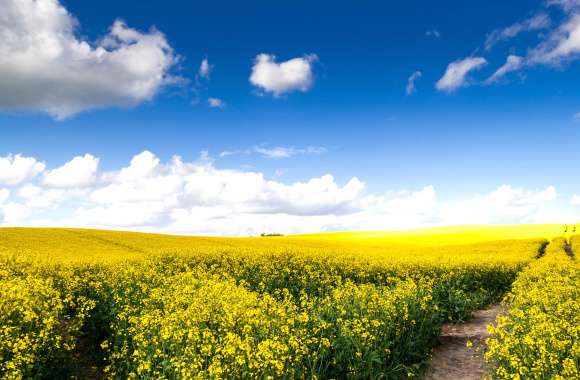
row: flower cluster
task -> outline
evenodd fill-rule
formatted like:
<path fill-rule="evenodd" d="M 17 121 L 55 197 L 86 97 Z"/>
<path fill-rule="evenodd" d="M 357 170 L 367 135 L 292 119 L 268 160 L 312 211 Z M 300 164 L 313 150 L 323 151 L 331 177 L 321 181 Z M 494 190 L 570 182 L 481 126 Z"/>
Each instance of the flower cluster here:
<path fill-rule="evenodd" d="M 6 379 L 14 379 L 42 377 L 55 372 L 69 353 L 74 349 L 77 336 L 90 308 L 90 303 L 76 304 L 68 297 L 57 290 L 50 279 L 41 279 L 30 276 L 6 278 L 0 277 L 0 375 Z"/>
<path fill-rule="evenodd" d="M 488 327 L 492 336 L 487 340 L 489 349 L 485 356 L 493 371 L 492 377 L 500 379 L 522 379 L 526 378 L 545 379 L 580 379 L 580 264 L 571 255 L 570 243 L 564 238 L 557 238 L 549 245 L 544 257 L 539 259 L 522 272 L 514 283 L 513 289 L 506 299 L 506 303 L 509 307 L 508 311 L 497 319 L 497 325 Z M 572 237 L 572 245 L 580 253 L 580 237 Z"/>

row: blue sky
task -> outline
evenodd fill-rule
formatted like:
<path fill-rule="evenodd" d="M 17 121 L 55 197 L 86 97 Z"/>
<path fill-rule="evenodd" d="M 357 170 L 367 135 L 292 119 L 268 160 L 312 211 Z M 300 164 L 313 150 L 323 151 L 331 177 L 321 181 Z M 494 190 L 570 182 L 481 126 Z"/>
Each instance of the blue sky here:
<path fill-rule="evenodd" d="M 199 162 L 200 151 L 208 151 L 214 169 L 262 173 L 264 178 L 288 185 L 331 174 L 339 188 L 354 177 L 365 183 L 365 195 L 397 194 L 405 190 L 412 192 L 433 185 L 439 201 L 453 201 L 488 195 L 504 184 L 529 195 L 555 186 L 557 209 L 566 209 L 565 217 L 573 217 L 578 210 L 568 202 L 580 189 L 578 176 L 580 125 L 574 115 L 580 111 L 578 47 L 573 37 L 577 3 L 573 1 L 466 2 L 370 1 L 297 1 L 287 4 L 265 1 L 237 2 L 145 1 L 99 1 L 98 5 L 77 1 L 39 0 L 57 7 L 78 20 L 69 36 L 96 49 L 98 45 L 114 51 L 142 40 L 122 41 L 117 35 L 116 45 L 104 45 L 115 19 L 125 21 L 121 30 L 140 31 L 142 37 L 157 35 L 170 47 L 173 61 L 160 71 L 174 82 L 153 85 L 151 95 L 118 93 L 108 88 L 86 89 L 108 71 L 92 71 L 96 64 L 74 74 L 96 77 L 76 82 L 65 74 L 55 74 L 49 88 L 38 85 L 37 73 L 23 77 L 27 85 L 15 83 L 12 92 L 0 94 L 0 157 L 20 154 L 46 164 L 46 170 L 30 181 L 35 186 L 43 183 L 47 171 L 62 166 L 74 157 L 89 154 L 99 159 L 97 179 L 127 166 L 132 157 L 148 150 L 165 163 L 177 154 L 187 162 Z M 310 78 L 292 88 L 288 82 L 279 93 L 250 81 L 259 54 L 267 54 L 275 65 L 296 58 L 306 65 Z M 486 61 L 446 87 L 436 88 L 452 63 L 472 59 Z M 486 82 L 511 55 L 522 61 L 516 68 L 492 83 Z M 45 104 L 55 107 L 71 101 L 71 96 L 83 97 L 83 105 L 64 115 L 48 111 Z M 17 193 L 24 182 L 4 186 L 10 193 L 4 202 L 26 206 Z M 8 63 L 0 67 L 0 83 L 11 83 L 10 55 L 16 48 L 8 46 Z M 11 20 L 0 20 L 0 32 L 26 28 Z M 289 157 L 275 159 L 259 152 L 282 147 Z M 70 58 L 65 54 L 47 62 L 47 73 L 52 73 L 55 65 Z M 412 93 L 405 92 L 411 74 L 419 71 Z M 198 72 L 203 58 L 209 63 L 208 76 Z M 119 88 L 133 85 L 126 75 L 119 77 Z M 56 208 L 61 216 L 71 207 L 68 201 Z M 209 107 L 208 98 L 220 99 L 222 107 Z M 491 48 L 485 48 L 492 36 L 500 36 Z M 502 217 L 498 221 L 516 222 L 526 220 Z M 32 17 L 29 12 L 14 13 L 23 18 Z M 560 49 L 560 42 L 567 40 L 567 50 Z M 315 229 L 330 229 L 334 227 L 316 225 Z M 219 156 L 225 151 L 238 154 Z"/>

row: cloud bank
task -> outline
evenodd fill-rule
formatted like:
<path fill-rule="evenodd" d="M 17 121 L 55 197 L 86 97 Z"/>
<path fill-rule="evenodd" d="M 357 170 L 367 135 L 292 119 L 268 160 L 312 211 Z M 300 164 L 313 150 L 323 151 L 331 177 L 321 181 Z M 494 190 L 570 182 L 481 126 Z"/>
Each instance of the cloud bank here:
<path fill-rule="evenodd" d="M 434 187 L 429 185 L 413 190 L 388 191 L 377 194 L 370 193 L 363 181 L 355 176 L 339 184 L 331 173 L 288 184 L 268 177 L 259 172 L 219 168 L 206 153 L 198 160 L 186 163 L 178 155 L 163 163 L 153 152 L 145 151 L 134 156 L 126 165 L 115 170 L 103 171 L 99 169 L 100 158 L 87 154 L 75 157 L 59 167 L 49 168 L 38 159 L 19 155 L 0 157 L 2 168 L 10 167 L 10 174 L 3 177 L 0 186 L 0 226 L 59 226 L 119 229 L 205 235 L 257 235 L 261 233 L 297 233 L 322 231 L 414 228 L 467 223 L 503 223 L 576 222 L 577 214 L 574 209 L 559 209 L 558 194 L 553 185 L 536 191 L 504 185 L 490 192 L 452 201 L 441 201 Z M 580 204 L 577 197 L 570 202 Z"/>

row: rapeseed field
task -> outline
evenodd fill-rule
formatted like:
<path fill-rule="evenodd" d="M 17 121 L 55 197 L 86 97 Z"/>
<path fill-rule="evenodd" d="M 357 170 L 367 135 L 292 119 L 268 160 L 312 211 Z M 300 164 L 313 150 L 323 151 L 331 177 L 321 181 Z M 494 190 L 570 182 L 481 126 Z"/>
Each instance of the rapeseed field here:
<path fill-rule="evenodd" d="M 578 238 L 559 238 L 564 232 L 560 225 L 494 227 L 473 226 L 406 232 L 327 234 L 281 237 L 238 238 L 185 237 L 135 233 L 72 229 L 0 229 L 0 377 L 7 379 L 42 378 L 238 379 L 369 378 L 399 379 L 420 376 L 443 323 L 465 321 L 472 311 L 500 301 L 506 294 L 511 310 L 501 318 L 491 337 L 486 355 L 495 378 L 563 376 L 578 373 L 578 266 L 565 249 L 579 244 Z M 538 308 L 534 315 L 518 313 L 533 304 Z M 553 291 L 543 295 L 541 288 Z"/>
<path fill-rule="evenodd" d="M 498 317 L 497 326 L 488 327 L 493 336 L 487 340 L 489 349 L 485 355 L 493 370 L 491 378 L 508 379 L 580 379 L 580 264 L 573 255 L 574 249 L 580 253 L 580 236 L 571 237 L 560 237 L 553 240 L 542 257 L 528 266 L 517 278 L 510 293 L 504 302 L 510 307 L 505 315 Z"/>

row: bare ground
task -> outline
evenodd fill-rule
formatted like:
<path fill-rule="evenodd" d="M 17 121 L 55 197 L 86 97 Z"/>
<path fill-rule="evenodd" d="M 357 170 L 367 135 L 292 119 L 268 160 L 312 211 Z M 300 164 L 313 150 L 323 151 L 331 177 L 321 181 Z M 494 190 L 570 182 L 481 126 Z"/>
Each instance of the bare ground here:
<path fill-rule="evenodd" d="M 467 322 L 460 324 L 447 324 L 443 326 L 441 336 L 441 344 L 433 350 L 432 357 L 425 374 L 425 379 L 432 380 L 482 380 L 486 374 L 483 357 L 481 352 L 488 334 L 487 331 L 487 325 L 495 322 L 496 316 L 504 309 L 499 305 L 495 305 L 487 309 L 474 312 L 472 318 Z M 473 342 L 472 348 L 467 347 L 467 341 Z"/>

